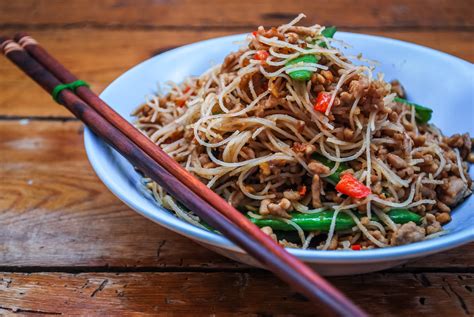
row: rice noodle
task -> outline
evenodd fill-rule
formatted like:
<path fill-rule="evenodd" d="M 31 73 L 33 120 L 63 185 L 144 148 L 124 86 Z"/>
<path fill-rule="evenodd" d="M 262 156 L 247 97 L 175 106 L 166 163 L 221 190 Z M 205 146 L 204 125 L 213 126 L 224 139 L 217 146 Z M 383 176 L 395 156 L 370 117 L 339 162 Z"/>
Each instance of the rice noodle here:
<path fill-rule="evenodd" d="M 191 217 L 189 213 L 179 207 L 169 195 L 165 196 L 163 202 L 176 213 L 177 216 L 190 223 L 194 225 L 203 229 L 206 229 L 199 221 L 198 219 L 193 219 L 195 218 Z"/>
<path fill-rule="evenodd" d="M 436 145 L 434 148 L 435 153 L 436 153 L 440 160 L 440 163 L 438 168 L 434 174 L 433 176 L 436 177 L 441 173 L 444 168 L 446 164 L 446 159 L 445 159 L 443 154 L 440 149 L 439 146 Z M 454 149 L 455 152 L 459 150 L 455 149 Z M 465 182 L 465 179 L 464 180 Z"/>
<path fill-rule="evenodd" d="M 460 154 L 458 149 L 456 148 L 454 148 L 454 151 L 456 155 L 456 159 L 457 165 L 459 172 L 460 176 L 464 183 L 468 183 L 466 178 L 464 174 L 464 171 L 462 166 Z"/>
<path fill-rule="evenodd" d="M 374 63 L 358 56 L 344 55 L 342 50 L 350 45 L 337 39 L 325 37 L 325 27 L 320 25 L 302 26 L 296 24 L 305 16 L 301 14 L 287 24 L 271 29 L 260 27 L 254 34 L 247 36 L 244 47 L 226 57 L 222 64 L 212 66 L 200 76 L 186 79 L 180 84 L 168 82 L 166 89 L 145 97 L 145 103 L 133 111 L 136 127 L 153 142 L 209 188 L 254 219 L 274 219 L 288 224 L 300 236 L 297 246 L 306 249 L 320 232 L 305 231 L 297 223 L 296 216 L 317 218 L 319 213 L 333 211 L 330 224 L 322 232 L 327 235 L 316 248 L 326 250 L 337 240 L 337 248 L 347 249 L 359 243 L 364 249 L 391 246 L 397 243 L 391 236 L 398 233 L 399 226 L 389 217 L 391 208 L 403 208 L 419 214 L 438 211 L 436 203 L 455 198 L 448 189 L 460 187 L 458 177 L 468 186 L 471 182 L 465 164 L 466 136 L 444 137 L 436 126 L 416 122 L 417 109 L 397 99 L 396 87 L 384 81 L 383 74 L 374 75 Z M 144 185 L 156 200 L 183 220 L 205 229 L 199 217 L 184 208 L 156 183 L 146 178 Z M 368 196 L 345 195 L 339 184 L 341 173 L 350 173 L 372 191 Z M 353 218 L 355 224 L 351 229 L 337 230 L 339 220 Z M 328 99 L 319 107 L 321 93 Z M 310 63 L 304 56 L 315 56 Z M 462 196 L 472 193 L 466 188 Z M 294 246 L 286 241 L 281 245 Z M 426 220 L 420 227 L 428 226 Z"/>
<path fill-rule="evenodd" d="M 378 218 L 390 228 L 390 230 L 395 231 L 397 230 L 397 227 L 394 221 L 385 213 L 377 208 L 373 208 L 374 213 L 376 214 Z"/>
<path fill-rule="evenodd" d="M 301 248 L 303 249 L 307 249 L 308 248 L 311 241 L 315 235 L 314 231 L 313 233 L 312 231 L 306 238 L 305 242 L 304 243 Z"/>
<path fill-rule="evenodd" d="M 447 230 L 441 230 L 443 231 L 436 232 L 429 235 L 425 236 L 424 240 L 428 240 L 439 237 L 448 233 L 450 232 Z"/>
<path fill-rule="evenodd" d="M 337 216 L 340 211 L 341 210 L 336 209 L 334 212 L 331 222 L 330 227 L 326 241 L 323 247 L 322 248 L 323 250 L 327 250 L 330 245 L 331 242 L 334 235 L 335 228 L 336 226 L 336 222 Z"/>
<path fill-rule="evenodd" d="M 400 208 L 408 206 L 412 201 L 414 197 L 415 193 L 415 183 L 412 183 L 409 196 L 408 197 L 404 202 L 400 203 L 393 202 L 381 199 L 377 196 L 376 195 L 372 195 L 370 196 L 371 200 L 372 200 L 383 205 L 396 208 Z"/>
<path fill-rule="evenodd" d="M 288 23 L 286 24 L 284 24 L 278 27 L 278 31 L 282 32 L 280 33 L 285 33 L 290 27 L 296 24 L 301 20 L 307 16 L 301 12 L 298 16 Z"/>
<path fill-rule="evenodd" d="M 401 179 L 398 175 L 397 175 L 384 163 L 379 159 L 378 158 L 374 158 L 374 160 L 381 169 L 382 173 L 387 177 L 387 180 L 394 184 L 397 184 L 404 187 L 408 187 L 410 183 L 406 180 Z"/>
<path fill-rule="evenodd" d="M 406 207 L 408 208 L 412 208 L 420 205 L 431 204 L 435 204 L 436 202 L 435 200 L 429 199 L 424 199 L 417 201 L 407 205 Z"/>
<path fill-rule="evenodd" d="M 301 244 L 304 245 L 306 241 L 306 238 L 303 229 L 294 222 L 288 219 L 282 218 L 278 219 L 280 220 L 295 228 L 298 233 L 298 235 L 301 241 Z"/>
<path fill-rule="evenodd" d="M 357 226 L 365 237 L 366 237 L 377 246 L 382 248 L 387 246 L 385 243 L 381 242 L 374 237 L 368 231 L 365 227 L 360 221 L 351 211 L 347 210 L 343 211 L 348 214 L 352 217 L 355 222 Z"/>

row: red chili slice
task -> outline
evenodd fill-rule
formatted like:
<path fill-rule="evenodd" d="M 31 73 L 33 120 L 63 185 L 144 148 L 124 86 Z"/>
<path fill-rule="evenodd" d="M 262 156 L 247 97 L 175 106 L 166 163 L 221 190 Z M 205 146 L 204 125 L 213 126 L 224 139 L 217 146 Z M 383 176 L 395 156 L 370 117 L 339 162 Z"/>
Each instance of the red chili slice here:
<path fill-rule="evenodd" d="M 264 61 L 268 58 L 269 54 L 267 51 L 263 50 L 261 50 L 257 51 L 254 55 L 254 59 L 262 61 Z"/>
<path fill-rule="evenodd" d="M 317 98 L 316 102 L 314 106 L 314 110 L 317 111 L 324 113 L 325 113 L 329 105 L 331 98 L 331 94 L 327 92 L 320 92 L 317 97 Z"/>
<path fill-rule="evenodd" d="M 183 107 L 185 105 L 186 101 L 185 99 L 177 99 L 175 102 L 175 104 L 179 107 Z"/>
<path fill-rule="evenodd" d="M 301 196 L 305 196 L 305 195 L 307 191 L 307 187 L 304 185 L 300 187 L 299 186 L 298 192 L 300 195 Z"/>
<path fill-rule="evenodd" d="M 356 178 L 351 174 L 347 173 L 342 175 L 340 180 L 336 186 L 336 190 L 341 193 L 345 194 L 351 197 L 358 199 L 364 198 L 372 193 L 370 188 L 364 185 Z"/>

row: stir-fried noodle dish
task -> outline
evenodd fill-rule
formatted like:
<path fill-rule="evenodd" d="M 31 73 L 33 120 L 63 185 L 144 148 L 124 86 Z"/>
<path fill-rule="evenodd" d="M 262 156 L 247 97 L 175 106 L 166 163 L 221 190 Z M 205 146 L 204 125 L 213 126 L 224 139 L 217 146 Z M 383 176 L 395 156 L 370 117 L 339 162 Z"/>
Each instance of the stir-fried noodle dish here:
<path fill-rule="evenodd" d="M 357 250 L 408 244 L 445 234 L 442 225 L 450 222 L 452 210 L 472 193 L 472 181 L 468 173 L 469 162 L 473 162 L 472 141 L 467 133 L 447 137 L 429 121 L 433 110 L 407 100 L 402 86 L 398 81 L 386 82 L 381 74 L 375 76 L 373 63 L 358 56 L 345 56 L 339 48 L 348 45 L 334 38 L 336 28 L 317 25 L 307 27 L 295 25 L 305 16 L 300 15 L 289 23 L 268 29 L 262 27 L 248 36 L 244 48 L 229 54 L 221 65 L 216 65 L 197 78 L 189 78 L 180 84 L 171 83 L 167 93 L 147 97 L 146 103 L 134 111 L 137 127 L 168 154 L 244 214 L 263 231 L 284 246 L 325 250 Z M 181 218 L 197 226 L 212 230 L 191 211 L 187 210 L 150 179 L 143 180 L 158 202 Z"/>

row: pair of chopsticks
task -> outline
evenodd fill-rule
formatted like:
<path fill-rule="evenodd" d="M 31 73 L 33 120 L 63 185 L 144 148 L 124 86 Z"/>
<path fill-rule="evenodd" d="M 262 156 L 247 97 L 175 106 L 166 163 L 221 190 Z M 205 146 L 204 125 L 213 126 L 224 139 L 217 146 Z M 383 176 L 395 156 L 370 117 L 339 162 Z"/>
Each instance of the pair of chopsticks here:
<path fill-rule="evenodd" d="M 57 95 L 57 101 L 64 106 L 86 125 L 146 175 L 162 186 L 167 192 L 248 253 L 281 279 L 312 301 L 325 304 L 329 313 L 345 316 L 365 316 L 367 315 L 324 279 L 276 243 L 243 215 L 192 175 L 110 107 L 85 85 L 72 90 L 68 89 L 61 90 Z M 78 82 L 77 78 L 54 58 L 30 36 L 20 33 L 12 40 L 0 36 L 1 51 L 18 67 L 50 94 L 60 85 Z"/>

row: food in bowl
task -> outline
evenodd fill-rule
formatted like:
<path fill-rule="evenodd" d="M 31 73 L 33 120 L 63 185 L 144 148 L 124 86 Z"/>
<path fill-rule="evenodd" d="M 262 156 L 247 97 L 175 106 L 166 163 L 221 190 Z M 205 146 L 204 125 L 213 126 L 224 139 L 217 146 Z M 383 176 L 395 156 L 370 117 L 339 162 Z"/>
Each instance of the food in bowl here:
<path fill-rule="evenodd" d="M 472 181 L 468 174 L 468 162 L 473 160 L 471 137 L 467 134 L 446 137 L 430 122 L 432 109 L 407 101 L 402 85 L 397 82 L 386 83 L 381 75 L 375 77 L 370 62 L 361 62 L 363 58 L 345 56 L 338 47 L 345 44 L 333 38 L 336 28 L 317 25 L 306 27 L 296 25 L 304 16 L 300 15 L 290 23 L 266 30 L 263 26 L 248 36 L 246 47 L 227 56 L 222 64 L 214 66 L 199 77 L 189 78 L 180 84 L 171 83 L 169 92 L 148 97 L 146 103 L 135 110 L 136 126 L 175 160 L 245 214 L 265 232 L 284 246 L 302 248 L 358 250 L 407 244 L 435 237 L 444 233 L 442 225 L 450 221 L 452 209 L 472 193 Z M 145 179 L 146 185 L 161 204 L 184 220 L 206 229 L 212 230 L 193 213 L 187 210 L 149 179 Z"/>

